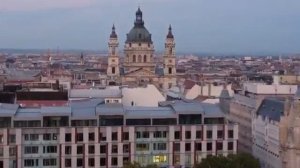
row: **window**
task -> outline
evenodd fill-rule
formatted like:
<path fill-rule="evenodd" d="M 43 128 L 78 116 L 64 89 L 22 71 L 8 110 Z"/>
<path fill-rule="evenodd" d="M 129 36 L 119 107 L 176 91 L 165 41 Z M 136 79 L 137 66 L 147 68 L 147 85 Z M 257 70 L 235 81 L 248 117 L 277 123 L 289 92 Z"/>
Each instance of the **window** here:
<path fill-rule="evenodd" d="M 33 141 L 38 141 L 39 139 L 39 135 L 37 134 L 30 134 L 30 140 Z"/>
<path fill-rule="evenodd" d="M 197 151 L 201 151 L 202 149 L 202 144 L 201 143 L 197 143 L 196 142 L 195 147 Z"/>
<path fill-rule="evenodd" d="M 112 141 L 117 141 L 118 139 L 118 133 L 116 132 L 112 132 L 111 136 L 112 135 L 111 139 L 112 137 Z"/>
<path fill-rule="evenodd" d="M 112 47 L 112 55 L 115 55 L 115 49 L 116 51 L 115 47 Z"/>
<path fill-rule="evenodd" d="M 115 74 L 115 67 L 112 67 L 112 74 Z"/>
<path fill-rule="evenodd" d="M 138 36 L 140 40 L 142 38 L 142 34 L 141 35 L 140 32 Z"/>
<path fill-rule="evenodd" d="M 43 139 L 44 141 L 48 141 L 51 140 L 51 134 L 47 133 L 48 134 L 43 134 Z"/>
<path fill-rule="evenodd" d="M 16 148 L 14 147 L 9 147 L 9 156 L 15 156 L 16 154 Z"/>
<path fill-rule="evenodd" d="M 95 150 L 94 145 L 89 145 L 88 148 L 88 153 L 90 154 L 94 154 L 95 152 Z"/>
<path fill-rule="evenodd" d="M 52 134 L 52 140 L 57 140 L 57 134 Z"/>
<path fill-rule="evenodd" d="M 24 136 L 24 140 L 27 141 L 38 141 L 39 137 L 39 135 L 37 134 L 25 134 Z M 50 137 L 51 139 L 51 135 L 50 133 Z"/>
<path fill-rule="evenodd" d="M 173 146 L 173 150 L 176 151 L 180 151 L 180 143 L 174 143 Z"/>
<path fill-rule="evenodd" d="M 142 138 L 149 138 L 149 132 L 143 131 L 145 132 L 136 132 L 136 137 L 137 139 Z"/>
<path fill-rule="evenodd" d="M 72 150 L 71 146 L 65 146 L 65 154 L 71 154 L 71 148 Z"/>
<path fill-rule="evenodd" d="M 25 159 L 24 162 L 24 167 L 33 167 L 38 166 L 39 160 L 37 159 Z"/>
<path fill-rule="evenodd" d="M 4 152 L 3 147 L 0 147 L 0 157 L 2 157 Z"/>
<path fill-rule="evenodd" d="M 72 160 L 70 159 L 65 159 L 65 167 L 71 167 L 72 165 Z"/>
<path fill-rule="evenodd" d="M 56 160 L 57 159 L 51 159 L 53 158 L 49 159 L 43 159 L 43 166 L 56 166 L 57 165 Z"/>
<path fill-rule="evenodd" d="M 166 138 L 167 134 L 167 132 L 165 131 L 155 131 L 153 134 L 154 138 Z"/>
<path fill-rule="evenodd" d="M 90 167 L 94 167 L 95 165 L 95 159 L 93 158 L 89 158 L 88 161 L 88 166 Z"/>
<path fill-rule="evenodd" d="M 202 131 L 196 131 L 196 139 L 202 139 Z"/>
<path fill-rule="evenodd" d="M 141 46 L 141 43 L 137 44 L 140 46 Z"/>
<path fill-rule="evenodd" d="M 218 139 L 222 139 L 223 137 L 223 131 L 222 130 L 218 130 L 217 133 L 217 137 Z"/>
<path fill-rule="evenodd" d="M 123 140 L 129 140 L 129 132 L 123 132 Z"/>
<path fill-rule="evenodd" d="M 191 151 L 191 143 L 185 143 L 185 151 Z"/>
<path fill-rule="evenodd" d="M 129 162 L 129 157 L 123 157 L 123 164 L 125 164 Z"/>
<path fill-rule="evenodd" d="M 24 153 L 27 154 L 34 154 L 38 153 L 38 151 L 39 147 L 37 146 L 26 146 L 24 149 Z"/>
<path fill-rule="evenodd" d="M 169 74 L 172 74 L 172 67 L 169 67 L 168 70 Z"/>
<path fill-rule="evenodd" d="M 142 56 L 140 54 L 138 57 L 138 62 L 141 63 L 142 61 Z"/>
<path fill-rule="evenodd" d="M 133 46 L 131 45 L 133 44 L 129 43 L 129 47 Z"/>
<path fill-rule="evenodd" d="M 77 158 L 77 167 L 82 167 L 83 165 L 83 159 L 81 158 Z"/>
<path fill-rule="evenodd" d="M 72 133 L 66 133 L 65 136 L 65 142 L 71 142 L 71 138 L 72 140 L 71 136 L 72 137 L 71 134 Z"/>
<path fill-rule="evenodd" d="M 137 139 L 141 138 L 141 132 L 136 132 L 136 139 Z"/>
<path fill-rule="evenodd" d="M 16 135 L 9 135 L 9 142 L 12 143 L 16 143 Z"/>
<path fill-rule="evenodd" d="M 111 165 L 113 166 L 117 166 L 118 164 L 118 158 L 116 157 L 112 157 L 111 160 Z"/>
<path fill-rule="evenodd" d="M 137 143 L 136 146 L 136 151 L 148 151 L 149 149 L 149 144 L 147 143 Z"/>
<path fill-rule="evenodd" d="M 0 144 L 4 143 L 3 142 L 3 135 L 0 135 Z"/>
<path fill-rule="evenodd" d="M 112 145 L 112 153 L 118 153 L 118 145 Z"/>
<path fill-rule="evenodd" d="M 212 151 L 212 144 L 213 143 L 209 142 L 207 144 L 207 151 Z"/>
<path fill-rule="evenodd" d="M 233 130 L 228 130 L 228 138 L 233 138 L 234 137 L 234 133 Z"/>
<path fill-rule="evenodd" d="M 129 153 L 129 145 L 128 144 L 124 144 L 123 147 L 123 153 Z"/>
<path fill-rule="evenodd" d="M 133 55 L 133 62 L 136 62 L 136 55 Z"/>
<path fill-rule="evenodd" d="M 106 158 L 101 157 L 100 160 L 100 166 L 106 166 Z"/>
<path fill-rule="evenodd" d="M 160 163 L 168 161 L 167 160 L 167 156 L 165 155 L 156 155 L 158 156 L 153 156 L 153 163 Z"/>
<path fill-rule="evenodd" d="M 217 144 L 217 150 L 223 150 L 223 143 L 221 142 L 217 142 L 216 146 Z"/>
<path fill-rule="evenodd" d="M 233 142 L 228 142 L 228 150 L 233 150 Z"/>
<path fill-rule="evenodd" d="M 95 134 L 93 133 L 89 133 L 89 141 L 94 141 L 95 139 Z"/>
<path fill-rule="evenodd" d="M 166 150 L 167 148 L 167 147 L 166 143 L 153 143 L 153 150 Z"/>
<path fill-rule="evenodd" d="M 149 138 L 149 132 L 145 131 L 143 133 L 143 138 Z"/>
<path fill-rule="evenodd" d="M 181 135 L 180 137 L 180 131 L 175 131 L 174 134 L 174 138 L 176 139 L 180 139 Z"/>
<path fill-rule="evenodd" d="M 81 145 L 79 146 L 77 146 L 77 154 L 83 154 L 83 146 Z"/>
<path fill-rule="evenodd" d="M 148 56 L 144 55 L 144 62 L 147 62 L 147 57 Z"/>
<path fill-rule="evenodd" d="M 43 149 L 43 153 L 57 153 L 57 146 L 44 146 Z"/>
<path fill-rule="evenodd" d="M 191 131 L 185 131 L 185 139 L 191 139 Z"/>
<path fill-rule="evenodd" d="M 103 153 L 101 154 L 106 153 L 106 145 L 100 145 L 100 153 Z"/>
<path fill-rule="evenodd" d="M 83 133 L 79 133 L 76 135 L 76 139 L 78 142 L 82 142 L 83 140 Z"/>
<path fill-rule="evenodd" d="M 209 130 L 207 132 L 207 139 L 211 139 L 212 137 L 212 132 L 213 131 Z"/>

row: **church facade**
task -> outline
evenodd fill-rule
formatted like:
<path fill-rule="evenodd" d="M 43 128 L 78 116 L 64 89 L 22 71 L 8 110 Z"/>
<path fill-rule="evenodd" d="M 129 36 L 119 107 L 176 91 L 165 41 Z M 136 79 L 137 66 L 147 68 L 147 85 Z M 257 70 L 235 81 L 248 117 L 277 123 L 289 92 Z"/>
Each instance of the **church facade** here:
<path fill-rule="evenodd" d="M 115 30 L 115 26 L 112 27 L 112 30 L 108 44 L 109 48 L 108 63 L 107 73 L 108 81 L 108 85 L 126 85 L 133 86 L 138 85 L 153 84 L 159 88 L 165 90 L 177 85 L 176 74 L 176 67 L 175 44 L 174 38 L 171 26 L 169 28 L 165 43 L 165 51 L 163 57 L 163 66 L 159 66 L 154 60 L 154 45 L 152 40 L 151 35 L 144 25 L 143 15 L 141 10 L 138 8 L 135 21 L 134 26 L 127 35 L 124 48 L 124 60 L 121 64 L 118 48 L 119 46 L 118 37 Z"/>

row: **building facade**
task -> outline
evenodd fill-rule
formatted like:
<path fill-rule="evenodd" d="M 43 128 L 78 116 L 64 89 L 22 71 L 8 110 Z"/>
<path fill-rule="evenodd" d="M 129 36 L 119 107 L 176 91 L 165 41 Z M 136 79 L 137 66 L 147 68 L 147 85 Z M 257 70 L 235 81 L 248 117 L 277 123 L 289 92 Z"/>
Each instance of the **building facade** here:
<path fill-rule="evenodd" d="M 136 13 L 136 18 L 134 24 L 134 26 L 127 35 L 127 36 L 124 48 L 124 62 L 120 63 L 119 58 L 118 49 L 118 38 L 117 36 L 114 25 L 110 36 L 109 45 L 108 68 L 107 72 L 108 80 L 108 85 L 137 85 L 135 84 L 142 85 L 151 83 L 155 85 L 159 88 L 167 90 L 173 86 L 177 86 L 176 75 L 176 68 L 175 45 L 174 37 L 172 33 L 172 29 L 170 25 L 168 33 L 166 37 L 165 48 L 165 52 L 163 58 L 163 67 L 158 66 L 154 59 L 154 46 L 151 35 L 144 25 L 143 15 L 140 7 Z"/>
<path fill-rule="evenodd" d="M 20 168 L 29 167 L 63 168 L 68 167 L 88 168 L 97 167 L 103 168 L 122 167 L 124 163 L 136 161 L 143 165 L 152 164 L 157 164 L 161 167 L 172 166 L 181 166 L 190 167 L 210 155 L 225 155 L 237 153 L 237 143 L 238 129 L 237 124 L 229 124 L 218 106 L 210 104 L 178 101 L 174 102 L 164 102 L 158 107 L 134 107 L 123 106 L 120 98 L 108 98 L 106 99 L 93 99 L 82 101 L 72 101 L 69 106 L 30 108 L 22 108 L 17 105 L 7 104 L 1 104 L 0 112 L 1 116 L 0 131 L 0 167 Z"/>

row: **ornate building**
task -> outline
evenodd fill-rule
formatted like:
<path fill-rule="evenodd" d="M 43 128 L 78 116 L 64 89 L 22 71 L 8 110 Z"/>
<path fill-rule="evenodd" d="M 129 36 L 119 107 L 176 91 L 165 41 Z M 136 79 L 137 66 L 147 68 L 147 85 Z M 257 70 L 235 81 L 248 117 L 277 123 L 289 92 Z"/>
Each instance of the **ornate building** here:
<path fill-rule="evenodd" d="M 177 85 L 176 80 L 176 68 L 175 45 L 174 38 L 171 26 L 166 37 L 165 48 L 165 52 L 163 58 L 163 67 L 159 67 L 154 61 L 153 54 L 154 56 L 154 47 L 151 35 L 144 25 L 143 17 L 142 11 L 138 8 L 135 21 L 134 26 L 127 35 L 127 37 L 124 48 L 124 53 L 125 57 L 122 65 L 120 64 L 118 52 L 118 39 L 117 35 L 115 31 L 115 27 L 113 25 L 112 31 L 108 45 L 109 45 L 108 67 L 107 71 L 108 81 L 108 85 L 142 85 L 150 83 L 155 85 L 160 88 L 165 90 L 172 87 Z"/>

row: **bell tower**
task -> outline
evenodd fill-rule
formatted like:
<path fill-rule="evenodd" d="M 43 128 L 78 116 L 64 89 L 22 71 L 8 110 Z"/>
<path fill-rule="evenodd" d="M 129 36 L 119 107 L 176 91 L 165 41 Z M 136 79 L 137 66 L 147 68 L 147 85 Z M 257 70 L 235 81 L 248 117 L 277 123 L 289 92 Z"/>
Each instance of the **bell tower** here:
<path fill-rule="evenodd" d="M 168 33 L 166 37 L 165 48 L 165 52 L 163 57 L 164 63 L 164 75 L 167 76 L 175 76 L 176 74 L 176 65 L 175 48 L 175 43 L 171 25 L 170 24 Z"/>
<path fill-rule="evenodd" d="M 109 51 L 108 59 L 107 76 L 108 76 L 110 80 L 117 80 L 116 78 L 120 76 L 120 67 L 118 51 L 118 46 L 119 44 L 117 35 L 115 31 L 115 27 L 113 24 L 111 35 L 110 33 L 110 38 L 108 43 Z"/>
<path fill-rule="evenodd" d="M 171 89 L 173 87 L 177 85 L 176 70 L 176 66 L 175 47 L 175 43 L 171 25 L 169 27 L 168 33 L 166 37 L 165 48 L 165 52 L 163 58 L 163 72 L 164 76 L 163 87 L 165 90 Z"/>

